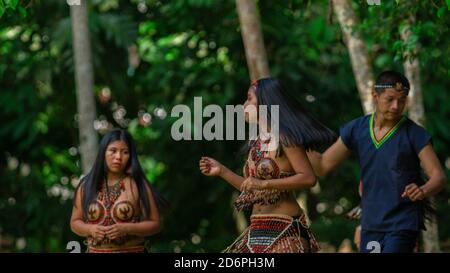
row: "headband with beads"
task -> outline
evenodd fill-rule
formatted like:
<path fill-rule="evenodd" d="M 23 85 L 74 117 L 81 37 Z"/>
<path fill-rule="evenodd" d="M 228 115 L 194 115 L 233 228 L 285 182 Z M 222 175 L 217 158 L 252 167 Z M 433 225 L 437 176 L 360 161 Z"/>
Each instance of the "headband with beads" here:
<path fill-rule="evenodd" d="M 374 88 L 379 89 L 393 88 L 394 89 L 397 91 L 409 91 L 409 87 L 403 86 L 404 85 L 400 82 L 398 82 L 394 84 L 396 85 L 390 84 L 376 84 L 375 83 Z"/>

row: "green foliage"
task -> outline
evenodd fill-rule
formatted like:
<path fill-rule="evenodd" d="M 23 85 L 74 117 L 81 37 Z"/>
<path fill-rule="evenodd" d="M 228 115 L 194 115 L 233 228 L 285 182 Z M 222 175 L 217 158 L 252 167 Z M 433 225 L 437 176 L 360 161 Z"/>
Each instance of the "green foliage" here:
<path fill-rule="evenodd" d="M 193 96 L 201 96 L 204 104 L 240 104 L 245 100 L 249 79 L 237 13 L 233 1 L 192 0 L 156 1 L 155 0 L 109 1 L 90 1 L 89 14 L 94 67 L 98 118 L 119 127 L 112 113 L 120 105 L 126 109 L 129 130 L 137 142 L 141 162 L 149 180 L 171 202 L 172 210 L 163 215 L 163 232 L 148 239 L 148 247 L 154 252 L 216 252 L 222 250 L 238 236 L 232 213 L 232 188 L 218 178 L 203 177 L 198 170 L 198 159 L 204 155 L 211 155 L 236 172 L 241 173 L 243 158 L 238 151 L 243 142 L 233 141 L 173 141 L 170 135 L 171 124 L 170 109 L 178 103 L 193 106 Z M 75 182 L 81 174 L 77 123 L 70 13 L 65 1 L 36 1 L 31 5 L 25 2 L 0 0 L 0 68 L 0 115 L 2 122 L 0 129 L 0 234 L 5 238 L 12 238 L 11 245 L 3 246 L 8 251 L 64 251 L 68 240 L 83 241 L 70 231 L 69 223 Z M 272 74 L 281 78 L 288 90 L 304 104 L 320 120 L 336 131 L 344 123 L 363 114 L 348 54 L 336 19 L 329 23 L 328 1 L 258 1 L 267 53 Z M 433 137 L 434 146 L 442 163 L 450 153 L 448 124 L 450 109 L 447 89 L 450 84 L 449 56 L 448 1 L 435 5 L 430 1 L 420 1 L 419 5 L 408 5 L 406 1 L 383 1 L 381 6 L 367 6 L 364 1 L 354 1 L 355 11 L 362 20 L 357 29 L 362 32 L 376 73 L 389 68 L 402 70 L 403 54 L 412 50 L 417 42 L 421 45 L 418 54 L 412 56 L 420 59 L 423 94 L 428 128 Z M 321 192 L 308 193 L 308 211 L 319 241 L 327 241 L 337 247 L 345 238 L 352 238 L 355 223 L 345 220 L 342 214 L 359 203 L 358 193 L 359 171 L 355 160 L 350 160 L 320 182 Z M 446 223 L 449 213 L 448 190 L 437 197 L 439 219 Z M 417 17 L 411 28 L 413 35 L 405 44 L 398 33 L 411 13 Z M 130 45 L 136 45 L 140 61 L 138 68 L 129 64 L 128 53 Z M 151 126 L 142 126 L 137 115 L 141 111 L 153 114 Z M 169 116 L 160 120 L 152 112 L 158 107 L 163 107 Z M 441 240 L 449 240 L 450 231 L 445 225 L 440 225 Z M 103 101 L 100 94 L 105 87 L 111 89 L 111 98 Z M 15 244 L 25 237 L 25 248 Z M 26 19 L 16 14 L 21 10 L 26 11 Z M 325 204 L 326 210 L 318 210 L 319 203 Z"/>
<path fill-rule="evenodd" d="M 0 18 L 6 14 L 9 15 L 13 14 L 16 12 L 18 12 L 22 18 L 26 17 L 27 12 L 23 5 L 17 5 L 19 4 L 19 0 L 0 0 Z"/>

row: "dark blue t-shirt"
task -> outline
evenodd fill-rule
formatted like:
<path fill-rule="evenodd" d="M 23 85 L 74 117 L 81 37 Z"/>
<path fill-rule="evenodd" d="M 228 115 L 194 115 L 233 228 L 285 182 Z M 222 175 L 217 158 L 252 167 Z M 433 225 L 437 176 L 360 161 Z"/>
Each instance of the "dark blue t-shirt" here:
<path fill-rule="evenodd" d="M 417 154 L 431 141 L 431 137 L 426 130 L 404 116 L 382 139 L 377 141 L 373 132 L 373 114 L 352 120 L 340 128 L 340 137 L 349 150 L 356 154 L 361 169 L 362 189 L 362 229 L 383 232 L 389 231 L 410 230 L 419 231 L 423 226 L 423 212 L 419 203 L 411 201 L 408 197 L 402 198 L 401 196 L 406 186 L 411 183 L 420 183 L 421 177 L 420 159 Z"/>

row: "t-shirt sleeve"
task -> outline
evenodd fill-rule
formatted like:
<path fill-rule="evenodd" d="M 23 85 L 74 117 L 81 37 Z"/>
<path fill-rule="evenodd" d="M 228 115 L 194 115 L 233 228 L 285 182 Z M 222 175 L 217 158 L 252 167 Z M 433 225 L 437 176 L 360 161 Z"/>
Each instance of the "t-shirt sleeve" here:
<path fill-rule="evenodd" d="M 349 150 L 354 150 L 354 140 L 355 132 L 356 128 L 355 127 L 356 121 L 354 120 L 347 123 L 340 127 L 340 136 L 343 142 Z"/>
<path fill-rule="evenodd" d="M 413 146 L 414 152 L 418 155 L 421 151 L 428 143 L 432 143 L 432 138 L 430 134 L 422 127 L 418 125 L 414 124 L 413 123 L 412 130 L 412 137 L 411 141 Z"/>

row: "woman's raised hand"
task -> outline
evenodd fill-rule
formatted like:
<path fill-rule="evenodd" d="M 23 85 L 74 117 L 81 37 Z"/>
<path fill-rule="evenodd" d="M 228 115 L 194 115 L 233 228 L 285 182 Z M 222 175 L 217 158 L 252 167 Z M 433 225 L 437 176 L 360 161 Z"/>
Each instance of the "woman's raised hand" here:
<path fill-rule="evenodd" d="M 199 166 L 200 170 L 204 175 L 209 176 L 217 176 L 221 174 L 223 169 L 223 165 L 214 159 L 209 157 L 202 157 L 199 162 Z"/>

